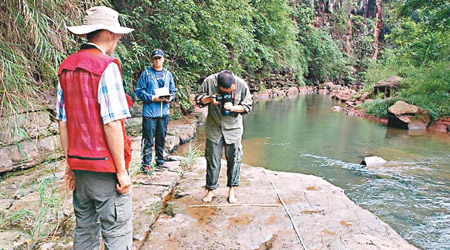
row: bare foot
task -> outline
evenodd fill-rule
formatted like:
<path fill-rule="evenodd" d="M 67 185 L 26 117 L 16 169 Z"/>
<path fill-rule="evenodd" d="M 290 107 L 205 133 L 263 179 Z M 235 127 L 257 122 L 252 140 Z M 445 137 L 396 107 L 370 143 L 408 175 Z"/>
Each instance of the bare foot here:
<path fill-rule="evenodd" d="M 202 198 L 203 202 L 210 203 L 215 195 L 213 191 L 211 190 L 207 190 L 207 192 L 203 199 Z"/>
<path fill-rule="evenodd" d="M 228 201 L 230 204 L 234 204 L 238 202 L 238 199 L 236 198 L 235 191 L 235 187 L 230 187 L 229 190 Z"/>

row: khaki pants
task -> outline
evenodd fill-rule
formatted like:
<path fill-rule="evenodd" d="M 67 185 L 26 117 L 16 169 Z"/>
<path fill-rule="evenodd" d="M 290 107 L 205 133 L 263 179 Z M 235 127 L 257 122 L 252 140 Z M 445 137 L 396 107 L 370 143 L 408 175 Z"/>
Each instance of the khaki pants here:
<path fill-rule="evenodd" d="M 226 144 L 223 136 L 219 142 L 220 143 L 215 143 L 207 139 L 205 151 L 205 157 L 207 161 L 206 183 L 205 187 L 209 190 L 217 189 L 219 185 L 218 182 L 221 166 L 221 160 L 223 148 L 225 149 L 225 155 L 227 162 L 227 187 L 235 186 L 239 186 L 239 178 L 241 162 L 243 154 L 242 149 L 241 140 L 235 143 L 231 144 Z"/>
<path fill-rule="evenodd" d="M 132 249 L 132 205 L 131 194 L 121 195 L 116 191 L 116 187 L 117 181 L 116 174 L 110 173 L 99 173 L 87 171 L 73 171 L 75 176 L 76 188 L 73 193 L 73 200 L 76 222 L 74 241 L 74 250 L 83 250 L 100 249 L 100 237 L 102 237 L 105 245 L 105 249 L 118 250 Z"/>

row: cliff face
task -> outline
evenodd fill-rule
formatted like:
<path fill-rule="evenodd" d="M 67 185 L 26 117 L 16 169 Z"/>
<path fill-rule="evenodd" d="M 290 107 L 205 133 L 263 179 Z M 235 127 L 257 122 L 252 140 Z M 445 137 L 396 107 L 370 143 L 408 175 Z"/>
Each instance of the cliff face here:
<path fill-rule="evenodd" d="M 380 36 L 380 32 L 383 26 L 383 8 L 381 0 L 360 0 L 356 1 L 344 0 L 311 0 L 309 4 L 315 9 L 317 14 L 314 26 L 318 28 L 323 27 L 329 27 L 332 37 L 342 42 L 343 50 L 349 54 L 355 56 L 359 59 L 366 57 L 377 59 L 379 48 L 378 42 Z"/>

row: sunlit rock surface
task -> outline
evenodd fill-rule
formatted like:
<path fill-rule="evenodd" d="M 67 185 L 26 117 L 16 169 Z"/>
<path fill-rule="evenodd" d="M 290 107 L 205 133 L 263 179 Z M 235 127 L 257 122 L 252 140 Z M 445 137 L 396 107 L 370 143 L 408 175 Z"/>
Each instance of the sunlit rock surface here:
<path fill-rule="evenodd" d="M 396 232 L 370 212 L 359 207 L 346 197 L 342 189 L 334 186 L 318 177 L 300 174 L 275 172 L 253 167 L 243 166 L 241 172 L 241 184 L 238 190 L 239 204 L 231 206 L 227 201 L 226 176 L 226 163 L 222 164 L 222 172 L 219 182 L 220 186 L 212 203 L 206 204 L 200 201 L 204 193 L 205 159 L 199 158 L 196 165 L 180 179 L 169 205 L 173 211 L 170 216 L 162 214 L 154 226 L 142 249 L 302 249 L 299 240 L 274 188 L 269 182 L 270 177 L 290 212 L 304 242 L 308 249 L 417 249 L 399 236 Z"/>

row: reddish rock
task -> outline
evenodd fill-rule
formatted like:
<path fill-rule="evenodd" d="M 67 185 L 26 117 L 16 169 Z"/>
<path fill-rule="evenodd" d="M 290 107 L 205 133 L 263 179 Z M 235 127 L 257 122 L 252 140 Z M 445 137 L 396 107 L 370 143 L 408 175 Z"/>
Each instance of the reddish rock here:
<path fill-rule="evenodd" d="M 441 117 L 431 125 L 430 125 L 428 129 L 431 131 L 444 132 L 450 132 L 450 117 Z"/>
<path fill-rule="evenodd" d="M 37 140 L 30 140 L 21 142 L 16 145 L 7 146 L 0 149 L 0 173 L 9 171 L 17 169 L 26 169 L 41 163 L 45 160 L 52 159 L 59 156 L 59 152 L 58 151 L 60 148 L 59 136 L 53 136 L 47 137 Z"/>
<path fill-rule="evenodd" d="M 15 116 L 11 117 L 1 117 L 0 120 L 0 142 L 4 144 L 9 145 L 22 141 L 28 138 L 34 139 L 40 136 L 45 136 L 48 134 L 47 130 L 52 124 L 49 113 L 45 111 L 38 112 L 31 112 L 19 114 Z"/>
<path fill-rule="evenodd" d="M 273 92 L 269 89 L 261 92 L 256 93 L 255 92 L 252 96 L 254 100 L 266 100 L 271 98 L 271 92 Z"/>
<path fill-rule="evenodd" d="M 282 90 L 278 89 L 272 89 L 271 94 L 271 98 L 283 97 L 284 96 L 284 92 Z"/>
<path fill-rule="evenodd" d="M 332 82 L 325 82 L 323 85 L 329 90 L 333 89 L 335 86 L 336 85 Z"/>
<path fill-rule="evenodd" d="M 417 249 L 404 240 L 391 228 L 370 212 L 359 207 L 344 195 L 343 190 L 330 184 L 318 177 L 292 173 L 275 172 L 243 165 L 241 172 L 241 184 L 238 190 L 239 203 L 235 207 L 226 202 L 226 190 L 224 186 L 216 190 L 216 196 L 211 203 L 205 204 L 200 200 L 204 194 L 204 178 L 206 162 L 204 158 L 199 158 L 191 171 L 187 171 L 177 184 L 174 193 L 183 195 L 172 200 L 174 216 L 161 215 L 151 228 L 150 236 L 140 249 L 303 249 L 277 194 L 285 201 L 286 209 L 290 212 L 294 224 L 299 225 L 299 232 L 307 249 Z M 219 182 L 223 179 L 226 171 L 221 171 Z M 222 169 L 227 165 L 223 160 Z"/>
<path fill-rule="evenodd" d="M 288 87 L 286 94 L 288 97 L 297 96 L 299 93 L 299 91 L 297 87 L 290 87 L 289 89 Z"/>
<path fill-rule="evenodd" d="M 342 111 L 342 107 L 338 106 L 333 106 L 332 109 L 332 111 L 337 112 L 341 112 Z"/>
<path fill-rule="evenodd" d="M 426 129 L 431 120 L 430 116 L 426 112 L 422 110 L 418 107 L 414 105 L 411 105 L 405 102 L 401 101 L 397 101 L 395 104 L 388 108 L 388 126 L 406 129 Z"/>
<path fill-rule="evenodd" d="M 359 99 L 361 101 L 365 101 L 369 95 L 371 93 L 367 92 L 364 92 Z"/>
<path fill-rule="evenodd" d="M 352 108 L 346 111 L 347 115 L 351 116 L 362 117 L 366 116 L 365 112 L 363 111 L 365 110 L 359 109 L 354 109 Z"/>
<path fill-rule="evenodd" d="M 352 107 L 356 105 L 356 103 L 352 101 L 346 101 L 346 103 L 347 105 Z"/>
<path fill-rule="evenodd" d="M 401 101 L 397 101 L 395 104 L 388 108 L 388 112 L 393 114 L 397 116 L 406 115 L 413 115 L 417 114 L 420 110 L 418 106 L 408 104 L 408 103 Z"/>

